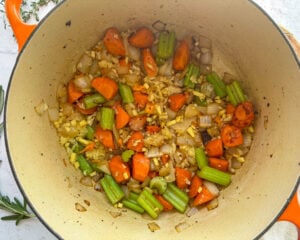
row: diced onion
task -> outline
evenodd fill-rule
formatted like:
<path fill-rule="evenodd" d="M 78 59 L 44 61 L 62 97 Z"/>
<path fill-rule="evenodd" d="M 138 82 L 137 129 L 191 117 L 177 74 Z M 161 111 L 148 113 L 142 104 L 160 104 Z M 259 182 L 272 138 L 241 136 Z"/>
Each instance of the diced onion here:
<path fill-rule="evenodd" d="M 186 216 L 190 217 L 198 213 L 199 211 L 197 207 L 193 207 L 189 209 L 188 209 L 186 213 Z"/>
<path fill-rule="evenodd" d="M 212 119 L 210 115 L 203 115 L 199 117 L 199 123 L 200 127 L 205 128 L 210 127 L 212 124 Z"/>
<path fill-rule="evenodd" d="M 200 60 L 202 64 L 211 64 L 212 60 L 212 54 L 209 50 L 208 52 L 202 53 L 200 57 Z"/>
<path fill-rule="evenodd" d="M 216 103 L 210 103 L 209 105 L 208 103 L 207 110 L 207 114 L 210 115 L 214 115 L 216 114 L 222 109 L 220 105 Z"/>
<path fill-rule="evenodd" d="M 145 151 L 145 156 L 147 156 L 149 158 L 157 157 L 161 156 L 161 152 L 160 152 L 158 147 L 154 147 L 150 148 L 146 153 Z"/>
<path fill-rule="evenodd" d="M 91 80 L 88 76 L 84 75 L 80 75 L 80 76 L 75 77 L 74 82 L 75 86 L 79 88 L 80 90 L 85 91 L 87 89 L 91 88 Z"/>
<path fill-rule="evenodd" d="M 210 192 L 215 196 L 218 196 L 219 194 L 219 190 L 217 186 L 213 183 L 208 181 L 203 181 L 203 183 L 205 186 L 209 191 Z"/>
<path fill-rule="evenodd" d="M 206 206 L 207 209 L 210 210 L 214 209 L 218 207 L 219 202 L 218 198 L 215 198 L 209 202 L 208 203 Z"/>
<path fill-rule="evenodd" d="M 166 154 L 171 154 L 173 151 L 173 147 L 169 144 L 165 144 L 161 146 L 160 151 L 161 153 Z"/>
<path fill-rule="evenodd" d="M 92 187 L 93 186 L 93 182 L 91 177 L 87 176 L 85 176 L 81 178 L 80 181 L 81 184 L 88 187 Z"/>
<path fill-rule="evenodd" d="M 93 59 L 89 56 L 86 54 L 84 54 L 81 58 L 78 64 L 77 65 L 77 70 L 81 72 L 82 73 L 88 73 L 91 66 L 93 62 Z"/>
<path fill-rule="evenodd" d="M 52 122 L 56 121 L 56 119 L 57 121 L 59 117 L 59 113 L 57 108 L 49 108 L 48 111 L 49 120 Z"/>
<path fill-rule="evenodd" d="M 44 101 L 43 99 L 36 107 L 35 105 L 35 111 L 38 113 L 36 114 L 42 115 L 46 110 L 47 112 L 48 106 Z"/>

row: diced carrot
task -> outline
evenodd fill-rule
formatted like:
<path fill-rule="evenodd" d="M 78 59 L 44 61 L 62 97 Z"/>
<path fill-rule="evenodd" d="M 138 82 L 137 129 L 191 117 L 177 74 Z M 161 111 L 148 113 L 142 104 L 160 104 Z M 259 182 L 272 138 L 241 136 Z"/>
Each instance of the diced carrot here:
<path fill-rule="evenodd" d="M 146 89 L 144 85 L 135 84 L 132 88 L 133 91 L 142 92 L 142 93 L 146 93 Z"/>
<path fill-rule="evenodd" d="M 125 59 L 126 58 L 123 58 L 119 59 L 119 65 L 125 67 L 127 67 L 129 69 L 131 66 L 130 62 Z"/>
<path fill-rule="evenodd" d="M 202 184 L 203 184 L 202 179 L 196 175 L 194 175 L 191 181 L 191 184 L 189 188 L 188 196 L 191 198 L 193 198 L 200 192 Z"/>
<path fill-rule="evenodd" d="M 138 108 L 143 109 L 144 109 L 148 101 L 148 95 L 144 93 L 138 91 L 134 91 L 133 93 L 134 99 L 134 101 Z"/>
<path fill-rule="evenodd" d="M 225 172 L 228 171 L 229 163 L 229 161 L 223 159 L 215 158 L 208 158 L 208 160 L 209 166 L 214 168 Z"/>
<path fill-rule="evenodd" d="M 147 114 L 155 114 L 156 110 L 155 108 L 155 104 L 150 102 L 149 101 L 146 105 L 145 109 L 144 109 Z"/>
<path fill-rule="evenodd" d="M 112 175 L 117 182 L 120 183 L 127 181 L 130 177 L 130 171 L 129 167 L 126 163 L 122 161 L 122 159 L 120 155 L 114 155 L 109 161 L 109 169 Z"/>
<path fill-rule="evenodd" d="M 127 143 L 127 148 L 133 150 L 137 152 L 142 152 L 143 146 L 144 148 L 144 137 L 142 132 L 138 131 L 137 132 L 133 132 L 130 137 Z"/>
<path fill-rule="evenodd" d="M 116 121 L 115 120 L 116 128 L 119 129 L 120 129 L 126 126 L 128 123 L 130 119 L 130 117 L 128 113 L 124 110 L 120 104 L 118 104 L 114 107 L 116 115 L 115 119 Z"/>
<path fill-rule="evenodd" d="M 164 209 L 162 210 L 167 211 L 169 211 L 173 209 L 174 208 L 172 204 L 170 203 L 164 198 L 160 195 L 156 194 L 154 195 L 157 200 L 161 203 Z"/>
<path fill-rule="evenodd" d="M 235 126 L 239 128 L 243 128 L 251 125 L 254 119 L 254 113 L 253 106 L 251 102 L 242 102 L 244 103 L 240 103 L 236 108 L 233 114 L 232 123 Z"/>
<path fill-rule="evenodd" d="M 93 142 L 89 143 L 89 144 L 85 146 L 86 147 L 79 152 L 82 153 L 93 150 L 95 146 L 95 142 Z"/>
<path fill-rule="evenodd" d="M 233 114 L 235 110 L 235 106 L 234 105 L 229 103 L 228 105 L 227 103 L 226 109 L 226 113 L 229 114 Z"/>
<path fill-rule="evenodd" d="M 181 41 L 175 51 L 175 52 L 172 65 L 173 65 L 173 69 L 177 71 L 181 71 L 184 70 L 188 63 L 189 62 L 190 54 L 189 46 L 186 40 L 182 40 L 184 41 Z"/>
<path fill-rule="evenodd" d="M 174 94 L 170 96 L 169 96 L 168 100 L 169 104 L 169 106 L 171 110 L 176 112 L 179 111 L 186 102 L 187 99 L 186 94 L 182 93 L 176 93 L 178 94 Z"/>
<path fill-rule="evenodd" d="M 168 163 L 170 159 L 170 155 L 165 153 L 165 155 L 164 153 L 161 157 L 161 160 L 163 164 L 164 165 Z"/>
<path fill-rule="evenodd" d="M 73 81 L 69 81 L 68 86 L 68 102 L 71 103 L 75 102 L 77 100 L 85 94 L 78 89 L 76 87 Z"/>
<path fill-rule="evenodd" d="M 194 199 L 193 203 L 192 204 L 193 206 L 197 206 L 208 202 L 214 199 L 216 196 L 211 193 L 207 188 L 207 187 L 204 186 L 206 185 L 202 185 L 202 189 L 200 193 L 198 193 L 198 194 Z"/>
<path fill-rule="evenodd" d="M 215 138 L 217 139 L 213 139 L 206 143 L 205 148 L 206 152 L 209 157 L 218 157 L 223 155 L 223 144 L 221 139 L 219 138 Z"/>
<path fill-rule="evenodd" d="M 123 56 L 126 54 L 124 44 L 121 36 L 117 28 L 113 27 L 107 29 L 104 37 L 103 42 L 108 52 L 114 55 Z"/>
<path fill-rule="evenodd" d="M 183 189 L 190 185 L 192 176 L 191 172 L 189 170 L 182 168 L 176 167 L 175 169 L 176 183 L 178 187 L 178 188 Z"/>
<path fill-rule="evenodd" d="M 132 159 L 132 175 L 135 180 L 143 182 L 147 177 L 150 170 L 150 159 L 146 157 L 143 153 L 135 153 Z"/>
<path fill-rule="evenodd" d="M 161 127 L 157 125 L 148 125 L 147 124 L 146 129 L 147 132 L 152 134 L 155 133 L 159 132 L 161 129 Z"/>
<path fill-rule="evenodd" d="M 158 72 L 158 68 L 154 58 L 152 54 L 150 49 L 148 48 L 146 48 L 142 50 L 143 62 L 144 69 L 147 75 L 151 77 L 155 77 L 156 76 Z"/>
<path fill-rule="evenodd" d="M 223 143 L 225 147 L 234 147 L 242 144 L 243 142 L 243 138 L 241 130 L 237 127 L 232 125 L 225 125 L 221 130 L 221 138 Z"/>
<path fill-rule="evenodd" d="M 93 87 L 103 96 L 108 100 L 112 99 L 117 93 L 118 91 L 118 87 L 117 83 L 113 80 L 107 77 L 96 77 L 98 78 L 94 78 L 91 83 L 92 87 Z"/>
<path fill-rule="evenodd" d="M 130 118 L 129 125 L 130 129 L 134 131 L 140 131 L 144 129 L 147 119 L 146 115 L 142 115 L 138 116 L 135 116 Z"/>
<path fill-rule="evenodd" d="M 108 130 L 105 130 L 99 127 L 96 127 L 95 134 L 96 138 L 106 147 L 109 148 L 114 149 L 115 147 L 113 136 L 113 135 L 112 131 Z"/>
<path fill-rule="evenodd" d="M 147 48 L 151 47 L 155 39 L 155 37 L 153 33 L 149 28 L 145 27 L 142 27 L 140 28 L 128 38 L 128 42 L 133 46 L 139 48 Z"/>

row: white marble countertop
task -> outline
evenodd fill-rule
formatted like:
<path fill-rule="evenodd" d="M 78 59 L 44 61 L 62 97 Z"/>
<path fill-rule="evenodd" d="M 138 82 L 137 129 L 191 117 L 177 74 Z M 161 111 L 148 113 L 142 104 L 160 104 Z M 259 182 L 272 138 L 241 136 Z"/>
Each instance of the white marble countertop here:
<path fill-rule="evenodd" d="M 274 19 L 276 23 L 283 26 L 290 31 L 294 35 L 296 39 L 300 40 L 300 0 L 253 0 L 259 5 Z M 15 226 L 15 222 L 0 221 L 0 240 L 40 240 L 44 239 L 47 240 L 54 240 L 56 239 L 44 226 L 38 219 L 33 218 L 21 222 L 19 226 Z M 15 62 L 18 53 L 17 49 L 17 45 L 13 37 L 12 31 L 9 26 L 4 27 L 5 23 L 4 14 L 0 12 L 0 83 L 6 91 L 11 72 Z M 1 136 L 0 143 L 0 158 L 2 162 L 0 166 L 0 192 L 5 195 L 8 195 L 10 198 L 17 197 L 22 200 L 21 194 L 16 184 L 10 169 L 5 149 L 4 138 Z M 39 15 L 42 17 L 54 6 L 51 4 L 46 7 L 42 8 Z M 0 210 L 0 217 L 4 216 L 7 212 Z M 285 239 L 277 237 L 273 238 L 268 238 L 268 240 L 276 238 L 278 240 Z M 0 10 L 4 9 L 0 6 Z"/>

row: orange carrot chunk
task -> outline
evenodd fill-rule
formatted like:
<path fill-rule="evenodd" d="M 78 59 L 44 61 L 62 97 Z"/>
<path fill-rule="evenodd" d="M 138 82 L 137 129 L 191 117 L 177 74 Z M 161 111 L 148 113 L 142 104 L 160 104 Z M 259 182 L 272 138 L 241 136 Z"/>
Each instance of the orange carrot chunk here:
<path fill-rule="evenodd" d="M 200 192 L 202 184 L 203 184 L 202 179 L 196 175 L 194 175 L 191 181 L 191 184 L 189 188 L 188 196 L 191 198 L 193 198 Z"/>
<path fill-rule="evenodd" d="M 142 152 L 143 146 L 144 148 L 144 137 L 142 132 L 138 131 L 137 132 L 133 132 L 130 137 L 127 143 L 127 148 L 133 150 L 137 152 Z"/>
<path fill-rule="evenodd" d="M 124 44 L 121 36 L 117 28 L 112 27 L 107 29 L 104 37 L 103 42 L 108 52 L 114 55 L 123 56 L 126 54 Z"/>
<path fill-rule="evenodd" d="M 96 77 L 98 78 L 93 79 L 91 83 L 92 87 L 93 87 L 103 96 L 108 100 L 112 99 L 117 93 L 118 91 L 118 87 L 117 83 L 113 80 L 109 78 L 105 77 Z"/>
<path fill-rule="evenodd" d="M 191 172 L 189 170 L 177 167 L 175 169 L 176 183 L 178 187 L 178 188 L 183 189 L 190 185 L 192 176 Z"/>
<path fill-rule="evenodd" d="M 146 73 L 149 77 L 154 77 L 156 76 L 158 72 L 158 68 L 154 58 L 152 54 L 150 49 L 148 48 L 146 48 L 142 50 L 143 62 L 144 69 Z"/>
<path fill-rule="evenodd" d="M 206 144 L 205 149 L 209 157 L 218 157 L 223 155 L 223 144 L 221 139 L 217 138 L 210 141 Z"/>
<path fill-rule="evenodd" d="M 225 172 L 228 171 L 229 163 L 227 160 L 216 158 L 209 158 L 208 160 L 209 166 L 214 168 Z"/>
<path fill-rule="evenodd" d="M 184 41 L 181 41 L 175 51 L 174 57 L 173 60 L 173 69 L 177 71 L 181 71 L 184 70 L 187 65 L 189 61 L 190 55 L 189 45 L 188 45 L 187 41 L 183 40 Z"/>
<path fill-rule="evenodd" d="M 124 110 L 120 104 L 117 104 L 115 107 L 114 106 L 116 115 L 115 120 L 116 120 L 115 123 L 117 129 L 120 129 L 126 126 L 130 120 L 130 117 L 128 113 Z"/>
<path fill-rule="evenodd" d="M 235 106 L 234 105 L 229 103 L 228 105 L 227 103 L 226 109 L 226 113 L 229 114 L 233 114 L 235 110 Z"/>
<path fill-rule="evenodd" d="M 85 94 L 78 89 L 76 87 L 73 81 L 69 81 L 68 86 L 68 102 L 71 103 L 75 102 L 77 100 L 82 96 Z"/>
<path fill-rule="evenodd" d="M 160 195 L 156 194 L 154 195 L 157 200 L 161 203 L 164 208 L 163 210 L 165 211 L 169 211 L 173 209 L 174 208 L 173 205 L 172 205 L 164 198 Z"/>
<path fill-rule="evenodd" d="M 133 46 L 139 48 L 148 48 L 152 46 L 155 39 L 155 37 L 153 33 L 149 28 L 145 27 L 142 27 L 140 28 L 128 38 L 128 42 Z"/>
<path fill-rule="evenodd" d="M 132 161 L 132 175 L 135 180 L 143 182 L 146 178 L 148 175 L 150 168 L 150 159 L 146 157 L 143 153 L 137 153 L 133 156 Z"/>
<path fill-rule="evenodd" d="M 117 182 L 120 183 L 127 181 L 130 177 L 130 170 L 128 165 L 124 162 L 122 160 L 121 156 L 117 155 L 116 155 L 110 159 L 109 162 L 109 169 L 112 175 Z"/>
<path fill-rule="evenodd" d="M 243 142 L 243 138 L 241 130 L 237 127 L 232 125 L 225 125 L 221 130 L 221 138 L 223 143 L 225 147 L 234 147 L 242 144 Z"/>
<path fill-rule="evenodd" d="M 186 102 L 187 98 L 185 94 L 183 93 L 177 93 L 179 94 L 174 94 L 170 96 L 169 96 L 168 100 L 169 104 L 169 106 L 171 110 L 176 112 L 179 111 Z"/>
<path fill-rule="evenodd" d="M 195 198 L 192 204 L 193 206 L 197 206 L 208 202 L 214 199 L 216 196 L 211 193 L 205 186 L 206 185 L 202 185 L 202 189 L 200 193 L 198 193 L 198 194 Z"/>
<path fill-rule="evenodd" d="M 157 125 L 148 125 L 147 124 L 146 129 L 147 132 L 152 134 L 155 133 L 159 132 L 161 129 L 161 127 Z"/>
<path fill-rule="evenodd" d="M 85 146 L 86 147 L 79 152 L 80 153 L 82 153 L 93 150 L 95 145 L 95 142 L 93 142 L 89 143 L 89 144 Z"/>
<path fill-rule="evenodd" d="M 239 128 L 243 128 L 251 125 L 254 119 L 254 113 L 253 106 L 251 102 L 243 102 L 237 106 L 233 114 L 232 123 L 235 126 Z"/>
<path fill-rule="evenodd" d="M 112 131 L 108 130 L 105 130 L 99 127 L 96 127 L 95 134 L 96 137 L 105 147 L 113 149 L 115 148 L 115 144 L 114 143 Z"/>
<path fill-rule="evenodd" d="M 133 93 L 134 101 L 137 107 L 141 109 L 144 109 L 148 101 L 148 95 L 144 93 L 138 91 L 134 91 Z"/>

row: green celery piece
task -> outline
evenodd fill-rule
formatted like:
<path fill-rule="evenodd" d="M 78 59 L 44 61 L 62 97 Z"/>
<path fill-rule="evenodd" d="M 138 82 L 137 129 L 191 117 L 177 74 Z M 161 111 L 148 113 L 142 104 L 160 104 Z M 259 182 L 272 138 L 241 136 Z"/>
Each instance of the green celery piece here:
<path fill-rule="evenodd" d="M 179 211 L 179 212 L 184 213 L 188 204 L 189 198 L 186 193 L 185 193 L 177 187 L 172 183 L 169 183 L 166 190 L 162 195 L 167 201 L 171 203 L 173 207 Z"/>
<path fill-rule="evenodd" d="M 231 85 L 227 85 L 226 87 L 226 91 L 228 96 L 231 103 L 235 106 L 238 104 L 238 99 L 236 99 L 236 97 L 232 90 L 232 86 Z"/>
<path fill-rule="evenodd" d="M 205 153 L 203 148 L 199 147 L 197 148 L 195 148 L 195 159 L 199 168 L 200 169 L 204 168 L 203 167 L 208 165 L 208 162 L 207 157 Z"/>
<path fill-rule="evenodd" d="M 87 129 L 86 138 L 89 140 L 93 140 L 95 131 L 94 130 L 90 125 L 87 125 L 86 128 Z"/>
<path fill-rule="evenodd" d="M 102 129 L 111 130 L 112 130 L 114 123 L 114 110 L 112 108 L 102 107 L 100 111 L 101 113 L 100 125 Z"/>
<path fill-rule="evenodd" d="M 83 102 L 86 109 L 89 109 L 97 106 L 102 103 L 106 102 L 106 99 L 100 94 L 98 93 L 94 93 L 96 94 L 89 95 L 83 98 Z"/>
<path fill-rule="evenodd" d="M 87 176 L 91 174 L 94 171 L 92 167 L 83 155 L 82 156 L 81 154 L 76 156 L 76 160 L 79 164 L 79 167 L 83 174 L 83 175 Z"/>
<path fill-rule="evenodd" d="M 122 83 L 119 83 L 119 92 L 121 96 L 123 103 L 130 103 L 134 102 L 134 98 L 130 86 L 127 85 Z"/>
<path fill-rule="evenodd" d="M 129 149 L 126 149 L 128 150 L 123 151 L 121 155 L 122 160 L 125 162 L 129 162 L 132 156 L 133 156 L 135 152 L 133 150 Z"/>
<path fill-rule="evenodd" d="M 206 166 L 201 169 L 201 170 L 197 172 L 197 175 L 201 178 L 205 179 L 209 181 L 223 186 L 227 186 L 230 184 L 231 180 L 231 176 L 230 174 L 219 170 L 208 166 Z"/>
<path fill-rule="evenodd" d="M 161 211 L 163 210 L 163 207 L 157 199 L 146 189 L 144 189 L 139 196 L 137 200 L 141 207 L 143 207 L 148 214 L 154 219 L 156 219 Z"/>
<path fill-rule="evenodd" d="M 123 199 L 125 195 L 121 188 L 111 175 L 105 174 L 103 178 L 100 181 L 100 183 L 106 194 L 106 195 L 110 201 L 113 205 L 117 203 Z"/>
<path fill-rule="evenodd" d="M 227 95 L 226 90 L 226 86 L 225 84 L 217 74 L 218 73 L 212 72 L 214 73 L 211 73 L 206 76 L 206 80 L 213 85 L 214 89 L 215 92 L 217 96 L 221 97 L 221 98 L 226 96 Z"/>
<path fill-rule="evenodd" d="M 122 202 L 123 205 L 129 209 L 130 209 L 141 214 L 144 213 L 145 210 L 135 201 L 128 199 L 123 199 Z"/>
<path fill-rule="evenodd" d="M 175 32 L 171 32 L 169 33 L 165 32 L 161 32 L 159 35 L 158 46 L 157 48 L 156 59 L 157 64 L 160 65 L 164 64 L 165 60 L 169 58 L 173 55 L 175 45 L 175 41 L 176 37 Z"/>
<path fill-rule="evenodd" d="M 167 188 L 167 184 L 166 180 L 162 177 L 160 176 L 156 176 L 158 177 L 155 177 L 151 179 L 149 184 L 150 188 L 155 189 L 157 189 L 159 194 L 163 194 L 166 190 Z"/>
<path fill-rule="evenodd" d="M 238 97 L 239 101 L 239 103 L 246 101 L 246 98 L 238 82 L 237 81 L 233 81 L 232 84 L 233 88 L 235 92 Z"/>

